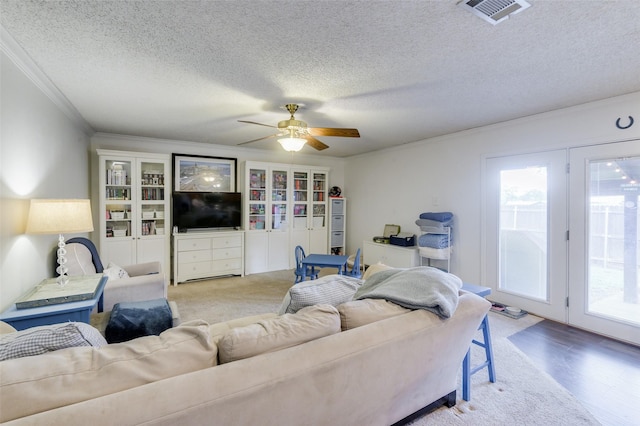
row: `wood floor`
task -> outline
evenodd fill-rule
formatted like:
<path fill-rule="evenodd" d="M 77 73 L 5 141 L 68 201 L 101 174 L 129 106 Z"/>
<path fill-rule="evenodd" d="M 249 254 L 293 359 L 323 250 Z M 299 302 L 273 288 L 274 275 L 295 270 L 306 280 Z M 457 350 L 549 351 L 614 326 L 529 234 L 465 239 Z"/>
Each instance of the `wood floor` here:
<path fill-rule="evenodd" d="M 591 413 L 599 422 L 606 426 L 615 426 L 640 425 L 640 347 L 623 343 L 552 321 L 545 320 L 509 337 L 510 341 L 531 359 L 537 367 L 546 372 L 576 397 Z"/>

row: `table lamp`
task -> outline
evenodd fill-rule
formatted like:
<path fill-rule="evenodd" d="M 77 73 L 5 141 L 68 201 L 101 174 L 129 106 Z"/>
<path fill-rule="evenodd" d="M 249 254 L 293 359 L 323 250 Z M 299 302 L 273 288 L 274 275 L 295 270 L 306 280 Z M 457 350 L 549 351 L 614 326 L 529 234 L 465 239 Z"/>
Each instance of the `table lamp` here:
<path fill-rule="evenodd" d="M 63 233 L 76 233 L 89 232 L 94 231 L 90 204 L 90 200 L 86 199 L 31 199 L 30 208 L 27 223 L 26 232 L 30 234 L 59 234 L 57 254 L 58 268 L 57 266 L 56 271 L 59 275 L 56 282 L 61 286 L 67 285 L 68 280 L 66 262 L 67 264 L 65 244 Z"/>

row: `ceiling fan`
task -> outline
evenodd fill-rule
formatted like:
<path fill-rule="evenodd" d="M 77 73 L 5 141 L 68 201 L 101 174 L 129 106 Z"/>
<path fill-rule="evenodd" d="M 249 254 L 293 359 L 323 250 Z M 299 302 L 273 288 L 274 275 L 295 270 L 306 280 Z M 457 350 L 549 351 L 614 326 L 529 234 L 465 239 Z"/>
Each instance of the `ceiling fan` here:
<path fill-rule="evenodd" d="M 281 121 L 275 126 L 250 121 L 238 120 L 239 122 L 259 125 L 278 129 L 278 133 L 237 144 L 243 145 L 274 137 L 279 137 L 279 141 L 285 150 L 290 151 L 299 151 L 303 147 L 305 143 L 317 150 L 323 150 L 330 147 L 314 137 L 317 136 L 359 137 L 361 137 L 357 129 L 343 128 L 314 128 L 308 127 L 306 122 L 295 119 L 294 115 L 298 108 L 298 104 L 286 104 L 285 107 L 291 115 L 289 119 Z"/>

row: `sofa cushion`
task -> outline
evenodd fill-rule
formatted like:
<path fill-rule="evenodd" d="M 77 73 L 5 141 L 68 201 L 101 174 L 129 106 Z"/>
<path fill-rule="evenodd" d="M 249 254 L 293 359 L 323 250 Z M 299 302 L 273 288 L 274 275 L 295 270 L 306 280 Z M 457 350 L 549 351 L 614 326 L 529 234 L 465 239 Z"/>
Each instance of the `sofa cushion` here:
<path fill-rule="evenodd" d="M 209 326 L 209 331 L 212 343 L 217 345 L 220 339 L 228 332 L 235 328 L 242 327 L 256 323 L 262 320 L 275 318 L 279 317 L 277 313 L 264 313 L 266 314 L 261 314 L 244 317 L 223 322 L 213 324 Z"/>
<path fill-rule="evenodd" d="M 364 299 L 343 303 L 337 307 L 341 320 L 341 327 L 343 331 L 355 328 L 364 325 L 403 314 L 412 310 L 382 299 Z"/>
<path fill-rule="evenodd" d="M 395 269 L 392 267 L 378 262 L 378 263 L 371 265 L 368 267 L 363 275 L 362 279 L 366 281 L 370 276 L 378 272 L 390 269 Z"/>
<path fill-rule="evenodd" d="M 223 336 L 218 342 L 219 358 L 221 364 L 254 356 L 263 353 L 276 351 L 297 345 L 326 336 L 340 332 L 340 319 L 337 309 L 330 305 L 322 304 L 303 308 L 295 314 L 287 314 L 270 319 L 261 320 L 256 323 L 243 327 L 234 328 Z"/>
<path fill-rule="evenodd" d="M 36 356 L 0 362 L 0 423 L 14 419 L 110 394 L 167 378 L 184 374 L 217 365 L 217 349 L 209 343 L 208 324 L 181 326 L 167 330 L 159 336 L 142 337 L 128 342 L 104 346 L 100 348 L 90 347 L 69 348 Z"/>
<path fill-rule="evenodd" d="M 363 280 L 347 276 L 337 275 L 330 275 L 314 280 L 302 282 L 291 287 L 285 296 L 278 314 L 293 313 L 304 307 L 318 304 L 328 304 L 336 306 L 347 301 L 351 300 L 356 291 L 362 284 Z"/>
<path fill-rule="evenodd" d="M 65 323 L 34 327 L 8 334 L 3 334 L 0 338 L 0 361 L 15 358 L 38 355 L 53 351 L 71 347 L 86 346 L 91 346 L 100 347 L 106 345 L 107 343 L 98 330 L 88 324 L 80 322 L 69 322 Z"/>

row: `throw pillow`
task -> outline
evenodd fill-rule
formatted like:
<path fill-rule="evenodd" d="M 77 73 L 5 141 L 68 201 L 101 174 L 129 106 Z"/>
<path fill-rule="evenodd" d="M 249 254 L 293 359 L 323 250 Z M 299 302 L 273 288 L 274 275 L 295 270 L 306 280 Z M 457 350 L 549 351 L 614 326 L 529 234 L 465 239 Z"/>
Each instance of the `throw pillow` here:
<path fill-rule="evenodd" d="M 342 331 L 344 331 L 364 325 L 403 314 L 412 310 L 382 299 L 364 299 L 347 302 L 340 305 L 337 308 L 340 314 Z"/>
<path fill-rule="evenodd" d="M 70 347 L 87 346 L 101 347 L 107 344 L 106 340 L 100 334 L 98 330 L 88 324 L 79 322 L 69 322 L 44 326 L 34 327 L 24 330 L 0 336 L 0 361 L 11 359 L 37 355 Z"/>
<path fill-rule="evenodd" d="M 362 279 L 366 281 L 370 276 L 378 272 L 390 269 L 393 269 L 393 267 L 378 262 L 377 264 L 370 265 L 366 270 L 362 278 Z"/>
<path fill-rule="evenodd" d="M 291 287 L 285 296 L 279 312 L 280 315 L 287 313 L 294 313 L 304 307 L 319 304 L 328 304 L 335 306 L 351 300 L 357 289 L 361 286 L 364 281 L 356 278 L 342 275 L 330 275 L 314 280 L 302 282 Z"/>
<path fill-rule="evenodd" d="M 110 343 L 119 343 L 143 336 L 158 335 L 164 331 L 172 327 L 173 323 L 172 314 L 168 301 L 163 298 L 148 301 L 134 302 L 123 302 L 115 304 L 105 331 L 106 340 Z"/>
<path fill-rule="evenodd" d="M 107 276 L 111 281 L 130 277 L 126 270 L 117 265 L 112 262 L 110 262 L 107 267 L 102 273 Z"/>
<path fill-rule="evenodd" d="M 219 360 L 221 364 L 287 348 L 301 344 L 323 337 L 340 332 L 340 318 L 336 308 L 327 304 L 306 307 L 294 314 L 286 314 L 275 318 L 262 320 L 248 326 L 235 328 L 228 332 L 219 340 L 218 345 Z"/>

